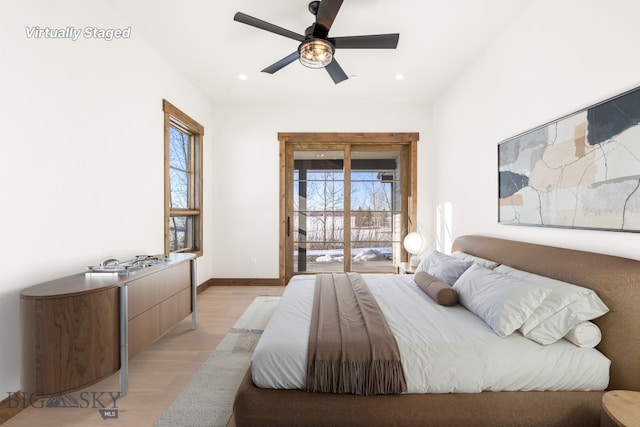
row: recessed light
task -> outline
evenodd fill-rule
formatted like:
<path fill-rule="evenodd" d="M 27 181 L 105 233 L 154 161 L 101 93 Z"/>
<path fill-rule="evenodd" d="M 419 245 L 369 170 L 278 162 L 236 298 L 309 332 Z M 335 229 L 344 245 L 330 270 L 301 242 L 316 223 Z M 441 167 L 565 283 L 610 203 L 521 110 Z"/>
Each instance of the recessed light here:
<path fill-rule="evenodd" d="M 240 80 L 247 80 L 248 78 L 249 77 L 245 74 L 239 74 L 238 77 Z"/>
<path fill-rule="evenodd" d="M 399 73 L 395 75 L 395 78 L 396 80 L 400 80 L 404 79 L 404 75 L 401 73 Z"/>

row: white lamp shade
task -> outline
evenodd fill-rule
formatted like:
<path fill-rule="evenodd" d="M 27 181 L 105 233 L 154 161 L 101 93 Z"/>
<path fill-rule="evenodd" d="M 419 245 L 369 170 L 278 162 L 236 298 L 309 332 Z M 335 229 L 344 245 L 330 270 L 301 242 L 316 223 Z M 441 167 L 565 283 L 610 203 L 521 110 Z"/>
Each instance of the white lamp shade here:
<path fill-rule="evenodd" d="M 423 240 L 420 234 L 416 232 L 412 232 L 405 237 L 403 241 L 403 245 L 406 251 L 410 254 L 417 254 L 421 252 L 423 244 Z"/>

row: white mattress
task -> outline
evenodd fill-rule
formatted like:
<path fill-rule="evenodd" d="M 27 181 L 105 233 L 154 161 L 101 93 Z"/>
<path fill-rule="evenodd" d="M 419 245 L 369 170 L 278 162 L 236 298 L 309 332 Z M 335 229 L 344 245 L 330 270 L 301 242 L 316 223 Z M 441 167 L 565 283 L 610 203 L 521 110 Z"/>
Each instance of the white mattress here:
<path fill-rule="evenodd" d="M 517 332 L 505 338 L 500 338 L 478 317 L 461 306 L 445 307 L 438 305 L 418 288 L 410 275 L 362 274 L 383 312 L 399 346 L 409 393 L 470 393 L 484 391 L 573 390 L 603 390 L 608 386 L 610 361 L 596 349 L 580 348 L 565 340 L 561 340 L 551 345 L 542 346 L 524 337 Z M 295 276 L 288 285 L 254 352 L 252 360 L 252 375 L 254 383 L 260 388 L 293 389 L 304 389 L 308 340 L 315 276 Z"/>

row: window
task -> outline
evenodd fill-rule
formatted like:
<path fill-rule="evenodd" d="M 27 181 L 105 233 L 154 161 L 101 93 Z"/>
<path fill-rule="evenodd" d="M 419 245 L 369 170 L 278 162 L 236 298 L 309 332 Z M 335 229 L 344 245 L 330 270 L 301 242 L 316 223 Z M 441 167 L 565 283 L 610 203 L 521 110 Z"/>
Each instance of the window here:
<path fill-rule="evenodd" d="M 170 103 L 164 99 L 163 103 L 164 119 L 165 168 L 165 253 L 174 252 L 195 252 L 198 256 L 202 254 L 202 141 L 204 130 L 202 126 Z"/>

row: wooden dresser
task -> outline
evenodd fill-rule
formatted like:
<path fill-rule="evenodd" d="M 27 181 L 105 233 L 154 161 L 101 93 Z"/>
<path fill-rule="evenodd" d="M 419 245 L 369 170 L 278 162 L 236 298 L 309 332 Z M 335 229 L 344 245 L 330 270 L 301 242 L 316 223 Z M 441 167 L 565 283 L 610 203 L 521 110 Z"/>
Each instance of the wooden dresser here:
<path fill-rule="evenodd" d="M 172 254 L 168 261 L 121 276 L 116 274 L 78 274 L 33 286 L 23 290 L 20 295 L 22 353 L 21 392 L 48 395 L 76 390 L 96 382 L 121 369 L 121 392 L 126 393 L 128 359 L 133 358 L 189 314 L 193 314 L 193 325 L 195 329 L 195 257 L 190 254 Z"/>

